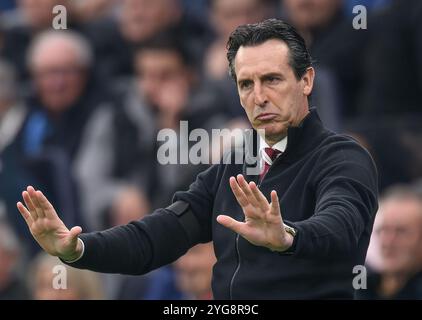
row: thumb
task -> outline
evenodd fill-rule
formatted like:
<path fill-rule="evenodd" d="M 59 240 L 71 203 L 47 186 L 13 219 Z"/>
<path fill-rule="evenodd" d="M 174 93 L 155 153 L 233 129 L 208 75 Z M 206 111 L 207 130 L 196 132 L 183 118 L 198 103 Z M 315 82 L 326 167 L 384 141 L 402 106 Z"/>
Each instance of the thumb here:
<path fill-rule="evenodd" d="M 232 220 L 233 220 L 232 218 L 225 215 L 218 215 L 216 221 L 217 219 L 217 223 L 218 222 L 226 227 L 230 227 L 231 225 Z"/>
<path fill-rule="evenodd" d="M 72 228 L 69 232 L 69 240 L 72 241 L 76 241 L 78 236 L 79 236 L 80 233 L 81 235 L 82 229 L 80 226 L 76 226 Z"/>
<path fill-rule="evenodd" d="M 241 235 L 243 235 L 243 231 L 244 223 L 236 221 L 236 220 L 226 215 L 218 215 L 216 221 L 217 219 L 217 222 L 224 226 Z"/>

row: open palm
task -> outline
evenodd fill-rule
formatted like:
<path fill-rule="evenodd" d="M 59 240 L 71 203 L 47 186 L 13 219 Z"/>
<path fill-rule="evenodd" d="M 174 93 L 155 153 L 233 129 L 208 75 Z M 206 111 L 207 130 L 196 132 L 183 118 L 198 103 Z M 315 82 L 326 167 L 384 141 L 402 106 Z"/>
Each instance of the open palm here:
<path fill-rule="evenodd" d="M 41 191 L 36 191 L 33 187 L 29 186 L 22 194 L 26 207 L 20 201 L 16 206 L 24 218 L 34 238 L 45 251 L 50 254 L 64 259 L 70 261 L 78 257 L 81 250 L 78 243 L 78 236 L 82 230 L 79 226 L 74 227 L 70 230 L 66 227 L 51 204 Z"/>
<path fill-rule="evenodd" d="M 247 183 L 245 179 L 242 175 L 238 175 L 237 180 L 233 177 L 230 178 L 230 186 L 238 202 L 242 209 L 245 216 L 244 222 L 240 222 L 226 215 L 221 215 L 217 217 L 217 221 L 223 225 L 239 234 L 254 245 L 263 246 L 275 251 L 283 251 L 289 248 L 292 243 L 292 237 L 284 230 L 278 197 L 276 191 L 271 191 L 271 202 L 270 204 L 254 182 Z"/>

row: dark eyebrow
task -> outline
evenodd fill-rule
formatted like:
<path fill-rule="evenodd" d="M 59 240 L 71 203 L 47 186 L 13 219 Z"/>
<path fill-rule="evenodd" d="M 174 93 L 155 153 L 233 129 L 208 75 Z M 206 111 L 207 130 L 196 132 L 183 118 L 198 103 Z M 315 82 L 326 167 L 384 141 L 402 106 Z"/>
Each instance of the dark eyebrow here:
<path fill-rule="evenodd" d="M 275 72 L 270 72 L 265 74 L 264 74 L 260 77 L 261 81 L 269 78 L 274 77 L 282 79 L 286 79 L 285 78 L 281 73 Z M 248 78 L 244 78 L 242 79 L 238 79 L 237 81 L 238 85 L 244 84 L 254 80 Z"/>
<path fill-rule="evenodd" d="M 265 74 L 260 77 L 261 79 L 262 80 L 263 80 L 274 77 L 284 79 L 284 76 L 280 73 L 274 72 L 270 72 Z"/>
<path fill-rule="evenodd" d="M 237 83 L 239 84 L 237 85 L 248 83 L 246 82 L 251 82 L 252 80 L 248 78 L 243 78 L 245 79 L 238 79 Z"/>

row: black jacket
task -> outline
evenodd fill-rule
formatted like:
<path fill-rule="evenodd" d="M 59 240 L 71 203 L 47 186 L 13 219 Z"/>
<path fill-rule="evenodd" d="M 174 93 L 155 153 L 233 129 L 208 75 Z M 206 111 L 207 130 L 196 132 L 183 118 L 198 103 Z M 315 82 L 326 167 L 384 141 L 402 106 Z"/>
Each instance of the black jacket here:
<path fill-rule="evenodd" d="M 284 222 L 298 229 L 293 254 L 280 254 L 263 247 L 256 246 L 216 222 L 217 215 L 226 214 L 242 221 L 244 215 L 231 190 L 228 182 L 230 177 L 240 173 L 245 174 L 246 164 L 215 164 L 199 175 L 188 191 L 175 193 L 174 201 L 182 200 L 188 203 L 198 223 L 195 231 L 195 224 L 187 223 L 168 209 L 159 209 L 142 220 L 101 232 L 80 235 L 85 244 L 84 257 L 72 265 L 97 271 L 136 274 L 141 274 L 175 260 L 196 243 L 213 241 L 217 260 L 213 273 L 212 287 L 215 299 L 278 299 L 301 298 L 353 298 L 353 266 L 364 263 L 377 205 L 377 178 L 376 169 L 370 156 L 362 147 L 349 137 L 339 135 L 324 129 L 315 110 L 311 110 L 300 126 L 288 129 L 288 142 L 286 150 L 274 163 L 259 187 L 268 198 L 272 189 L 276 190 L 279 196 Z M 258 176 L 247 176 L 247 180 L 257 180 Z"/>

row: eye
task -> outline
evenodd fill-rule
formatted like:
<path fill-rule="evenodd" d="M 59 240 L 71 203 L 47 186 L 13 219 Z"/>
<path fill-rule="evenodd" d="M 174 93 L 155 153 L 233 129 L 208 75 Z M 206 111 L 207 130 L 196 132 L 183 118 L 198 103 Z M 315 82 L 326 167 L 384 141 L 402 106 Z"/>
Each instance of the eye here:
<path fill-rule="evenodd" d="M 265 79 L 266 82 L 272 84 L 278 83 L 281 79 L 279 77 L 275 76 L 267 76 Z"/>
<path fill-rule="evenodd" d="M 252 81 L 246 80 L 244 81 L 240 81 L 239 86 L 242 90 L 248 89 L 252 87 L 253 83 Z"/>

